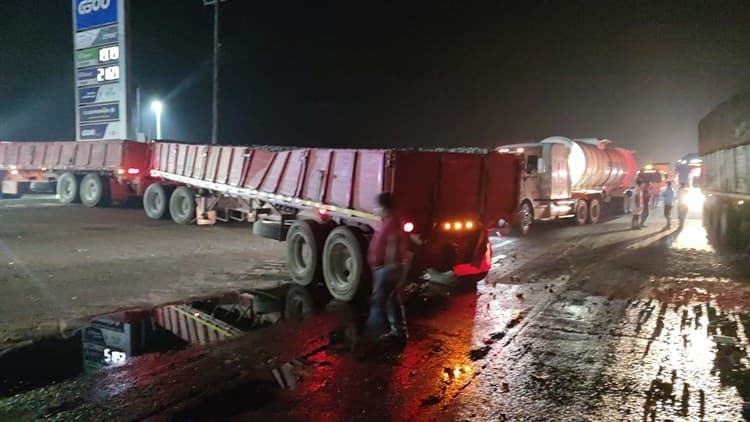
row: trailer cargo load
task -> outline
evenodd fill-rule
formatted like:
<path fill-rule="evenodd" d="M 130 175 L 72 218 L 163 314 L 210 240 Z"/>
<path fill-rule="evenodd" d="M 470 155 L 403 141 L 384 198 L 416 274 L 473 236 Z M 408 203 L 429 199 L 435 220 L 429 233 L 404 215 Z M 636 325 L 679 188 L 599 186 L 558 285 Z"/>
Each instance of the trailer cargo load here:
<path fill-rule="evenodd" d="M 750 92 L 734 97 L 720 105 L 701 120 L 699 124 L 699 150 L 702 162 L 701 186 L 706 196 L 704 204 L 704 222 L 710 235 L 720 244 L 742 249 L 750 248 Z"/>
<path fill-rule="evenodd" d="M 90 141 L 84 142 L 60 141 L 58 142 L 0 142 L 0 178 L 2 182 L 2 194 L 9 196 L 16 196 L 29 192 L 32 183 L 54 183 L 61 202 L 66 203 L 80 202 L 89 207 L 105 205 L 111 201 L 121 202 L 136 197 L 140 197 L 145 186 L 151 148 L 148 144 L 131 141 Z"/>
<path fill-rule="evenodd" d="M 292 279 L 303 286 L 322 278 L 333 296 L 343 300 L 352 300 L 366 283 L 369 273 L 365 259 L 369 238 L 380 224 L 375 197 L 381 192 L 393 192 L 405 232 L 419 239 L 421 244 L 412 261 L 412 276 L 417 276 L 424 270 L 452 271 L 459 275 L 482 275 L 489 270 L 490 252 L 486 230 L 501 218 L 509 219 L 515 211 L 520 165 L 519 157 L 510 154 L 433 151 L 325 149 L 280 149 L 159 143 L 154 146 L 150 175 L 160 181 L 149 186 L 144 195 L 144 209 L 150 218 L 170 217 L 177 223 L 213 224 L 218 220 L 252 221 L 254 234 L 287 242 L 287 261 Z"/>

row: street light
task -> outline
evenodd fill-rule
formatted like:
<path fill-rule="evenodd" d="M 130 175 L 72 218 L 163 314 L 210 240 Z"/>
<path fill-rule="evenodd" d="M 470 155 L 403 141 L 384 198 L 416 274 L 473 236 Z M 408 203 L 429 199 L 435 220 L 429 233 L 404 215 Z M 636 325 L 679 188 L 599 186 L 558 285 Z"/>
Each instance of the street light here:
<path fill-rule="evenodd" d="M 163 103 L 157 100 L 153 100 L 150 107 L 155 114 L 156 120 L 156 139 L 161 139 L 162 136 L 161 131 L 161 115 L 163 108 Z"/>

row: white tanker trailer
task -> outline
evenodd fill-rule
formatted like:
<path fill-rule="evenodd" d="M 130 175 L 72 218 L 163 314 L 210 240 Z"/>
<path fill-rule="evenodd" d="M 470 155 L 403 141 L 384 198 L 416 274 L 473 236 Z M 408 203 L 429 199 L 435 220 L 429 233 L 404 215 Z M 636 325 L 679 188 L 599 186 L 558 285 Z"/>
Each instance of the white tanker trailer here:
<path fill-rule="evenodd" d="M 630 187 L 637 172 L 638 167 L 632 152 L 622 148 L 614 147 L 608 139 L 571 139 L 564 137 L 549 137 L 537 143 L 506 145 L 497 149 L 501 152 L 516 152 L 524 155 L 525 163 L 518 196 L 519 200 L 517 224 L 522 233 L 527 233 L 534 221 L 547 220 L 562 218 L 574 218 L 577 224 L 597 224 L 604 213 L 619 214 L 624 211 L 625 191 Z"/>

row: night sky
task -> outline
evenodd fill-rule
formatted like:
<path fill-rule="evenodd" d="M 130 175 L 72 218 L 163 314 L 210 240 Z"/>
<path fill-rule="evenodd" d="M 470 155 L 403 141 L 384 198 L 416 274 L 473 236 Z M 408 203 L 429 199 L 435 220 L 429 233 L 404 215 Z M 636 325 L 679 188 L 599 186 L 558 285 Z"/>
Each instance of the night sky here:
<path fill-rule="evenodd" d="M 222 74 L 220 140 L 225 143 L 349 147 L 439 146 L 489 146 L 537 140 L 547 136 L 604 137 L 637 151 L 640 161 L 673 161 L 683 154 L 696 151 L 697 121 L 717 104 L 750 85 L 750 2 L 708 1 L 653 5 L 647 1 L 615 2 L 538 1 L 509 4 L 454 2 L 452 7 L 430 3 L 382 2 L 303 2 L 232 0 L 222 5 Z M 73 62 L 70 3 L 66 0 L 34 1 L 0 0 L 0 139 L 72 139 L 74 135 Z M 212 14 L 199 0 L 132 0 L 132 72 L 146 104 L 153 97 L 164 98 L 163 133 L 165 138 L 205 143 L 210 137 Z M 153 114 L 144 111 L 144 131 L 153 131 Z"/>

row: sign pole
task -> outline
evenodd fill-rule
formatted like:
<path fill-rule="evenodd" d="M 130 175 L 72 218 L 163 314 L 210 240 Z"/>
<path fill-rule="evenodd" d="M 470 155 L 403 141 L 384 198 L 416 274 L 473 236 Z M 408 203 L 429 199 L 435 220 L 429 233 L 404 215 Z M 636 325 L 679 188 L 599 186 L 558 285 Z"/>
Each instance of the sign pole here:
<path fill-rule="evenodd" d="M 220 0 L 214 0 L 214 16 L 213 39 L 213 87 L 212 110 L 212 129 L 211 144 L 218 144 L 218 106 L 219 84 L 219 6 Z"/>

